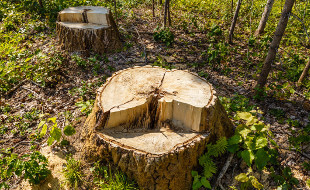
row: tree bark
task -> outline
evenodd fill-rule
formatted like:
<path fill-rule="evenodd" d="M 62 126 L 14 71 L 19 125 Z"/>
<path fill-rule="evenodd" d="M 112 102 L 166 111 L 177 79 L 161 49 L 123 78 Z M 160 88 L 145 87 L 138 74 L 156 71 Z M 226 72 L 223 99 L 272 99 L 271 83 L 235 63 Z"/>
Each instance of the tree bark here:
<path fill-rule="evenodd" d="M 152 0 L 152 8 L 153 18 L 155 18 L 155 0 Z"/>
<path fill-rule="evenodd" d="M 42 8 L 44 8 L 42 0 L 38 0 L 39 6 Z"/>
<path fill-rule="evenodd" d="M 56 24 L 56 31 L 59 43 L 65 49 L 69 51 L 79 51 L 83 53 L 88 54 L 90 50 L 99 53 L 104 53 L 113 51 L 121 48 L 122 46 L 116 24 L 113 19 L 111 11 L 102 7 L 86 6 L 80 7 L 72 7 L 64 10 L 60 12 L 58 16 L 59 20 Z"/>
<path fill-rule="evenodd" d="M 167 23 L 168 10 L 168 6 L 169 0 L 165 0 L 164 11 L 164 27 L 166 27 Z"/>
<path fill-rule="evenodd" d="M 271 69 L 271 65 L 274 61 L 283 35 L 285 31 L 289 18 L 292 8 L 294 4 L 295 0 L 286 0 L 283 9 L 281 16 L 272 41 L 270 46 L 268 52 L 267 56 L 264 62 L 264 65 L 260 74 L 256 87 L 258 89 L 262 89 L 265 85 L 266 84 L 268 75 Z"/>
<path fill-rule="evenodd" d="M 237 6 L 236 9 L 231 25 L 229 33 L 229 43 L 232 44 L 232 40 L 234 31 L 238 16 L 242 1 L 243 0 L 238 0 Z"/>
<path fill-rule="evenodd" d="M 198 163 L 198 159 L 204 151 L 206 143 L 219 137 L 232 135 L 233 127 L 223 107 L 217 98 L 211 85 L 197 75 L 187 71 L 169 70 L 157 67 L 145 66 L 126 69 L 115 73 L 103 86 L 98 89 L 95 103 L 92 112 L 88 117 L 84 126 L 84 133 L 86 137 L 86 156 L 91 160 L 105 159 L 116 165 L 131 178 L 135 179 L 141 189 L 190 189 L 192 182 L 191 171 Z"/>
<path fill-rule="evenodd" d="M 168 22 L 169 28 L 171 26 L 171 22 L 170 9 L 170 0 L 168 0 L 168 11 L 167 9 L 168 13 Z"/>
<path fill-rule="evenodd" d="M 297 84 L 299 85 L 297 86 L 300 86 L 302 82 L 307 75 L 309 71 L 310 67 L 310 56 L 309 59 L 300 77 Z"/>
<path fill-rule="evenodd" d="M 266 5 L 261 19 L 258 27 L 256 31 L 255 32 L 255 36 L 258 36 L 264 32 L 264 29 L 266 25 L 268 18 L 272 9 L 272 8 L 274 1 L 275 0 L 267 0 L 267 4 Z"/>

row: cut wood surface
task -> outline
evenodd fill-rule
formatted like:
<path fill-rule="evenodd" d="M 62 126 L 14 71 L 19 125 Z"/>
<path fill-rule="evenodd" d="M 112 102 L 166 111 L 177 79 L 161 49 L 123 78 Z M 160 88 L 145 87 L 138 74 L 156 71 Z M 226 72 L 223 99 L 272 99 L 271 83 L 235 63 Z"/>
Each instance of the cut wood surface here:
<path fill-rule="evenodd" d="M 142 189 L 189 189 L 192 183 L 191 178 L 191 171 L 197 164 L 198 159 L 205 149 L 205 143 L 221 136 L 230 136 L 232 132 L 232 125 L 225 111 L 215 95 L 215 91 L 207 81 L 194 74 L 187 71 L 175 70 L 168 70 L 157 67 L 146 66 L 126 69 L 118 72 L 108 79 L 104 85 L 98 89 L 96 101 L 93 109 L 84 126 L 89 140 L 87 146 L 91 156 L 95 155 L 112 161 L 131 178 L 134 178 Z"/>
<path fill-rule="evenodd" d="M 117 27 L 113 19 L 111 12 L 107 9 L 103 7 L 89 6 L 82 6 L 80 7 L 72 7 L 65 9 L 59 13 L 58 20 L 59 20 L 56 24 L 56 32 L 60 43 L 62 47 L 69 51 L 80 51 L 84 52 L 93 51 L 99 53 L 103 53 L 121 48 L 121 44 Z"/>

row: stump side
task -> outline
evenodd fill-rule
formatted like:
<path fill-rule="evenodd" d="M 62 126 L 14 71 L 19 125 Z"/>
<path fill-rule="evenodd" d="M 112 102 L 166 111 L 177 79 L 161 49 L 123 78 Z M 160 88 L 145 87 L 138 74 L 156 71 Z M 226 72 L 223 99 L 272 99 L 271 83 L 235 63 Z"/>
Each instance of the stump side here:
<path fill-rule="evenodd" d="M 56 23 L 56 33 L 60 46 L 68 51 L 77 51 L 82 52 L 89 53 L 89 51 L 93 51 L 101 54 L 121 49 L 122 45 L 117 27 L 111 12 L 107 9 L 103 8 L 103 12 L 99 12 L 96 7 L 88 6 L 84 7 L 80 7 L 70 10 L 65 10 L 59 13 L 59 19 Z"/>
<path fill-rule="evenodd" d="M 207 134 L 199 134 L 178 146 L 174 147 L 174 149 L 168 152 L 161 154 L 153 154 L 113 141 L 92 128 L 87 128 L 90 126 L 94 126 L 96 122 L 96 114 L 100 110 L 96 103 L 92 112 L 85 123 L 86 128 L 85 128 L 83 136 L 86 136 L 85 153 L 86 159 L 93 161 L 102 159 L 115 165 L 131 179 L 135 180 L 141 189 L 148 189 L 152 190 L 157 189 L 169 189 L 173 190 L 190 189 L 192 184 L 191 172 L 198 164 L 198 159 L 203 153 L 205 149 L 205 145 L 209 140 L 210 136 Z"/>

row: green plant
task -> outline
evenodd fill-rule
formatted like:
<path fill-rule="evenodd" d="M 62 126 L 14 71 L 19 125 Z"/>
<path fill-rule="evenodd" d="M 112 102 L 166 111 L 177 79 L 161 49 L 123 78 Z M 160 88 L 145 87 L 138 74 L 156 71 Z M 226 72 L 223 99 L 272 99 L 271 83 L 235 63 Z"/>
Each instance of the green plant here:
<path fill-rule="evenodd" d="M 108 166 L 103 166 L 98 160 L 90 170 L 94 176 L 95 180 L 95 184 L 99 186 L 99 189 L 108 189 L 112 190 L 125 189 L 129 189 L 127 190 L 133 189 L 137 189 L 134 182 L 127 179 L 127 177 L 122 173 L 118 171 L 112 172 L 111 166 L 107 167 Z"/>
<path fill-rule="evenodd" d="M 254 162 L 256 167 L 261 170 L 269 163 L 276 164 L 276 157 L 277 153 L 276 149 L 270 149 L 268 146 L 268 140 L 273 146 L 277 146 L 276 142 L 272 139 L 273 135 L 268 129 L 267 125 L 257 119 L 254 115 L 257 111 L 250 112 L 237 112 L 235 119 L 242 122 L 236 127 L 235 135 L 228 140 L 228 146 L 227 150 L 232 153 L 237 153 L 237 155 L 241 157 L 250 168 L 254 160 Z"/>
<path fill-rule="evenodd" d="M 310 142 L 310 124 L 308 124 L 305 128 L 301 129 L 299 129 L 291 130 L 291 131 L 293 135 L 288 138 L 290 145 L 294 147 L 298 151 L 302 151 L 302 147 Z M 295 124 L 294 122 L 293 124 Z"/>
<path fill-rule="evenodd" d="M 173 33 L 168 29 L 170 28 L 160 28 L 162 29 L 157 28 L 153 35 L 155 41 L 163 42 L 165 45 L 169 47 L 174 41 L 174 37 Z"/>
<path fill-rule="evenodd" d="M 219 98 L 225 109 L 230 115 L 230 113 L 234 113 L 237 111 L 241 111 L 248 112 L 254 109 L 255 105 L 251 104 L 249 99 L 242 95 L 234 94 L 231 98 L 223 97 L 219 97 Z"/>
<path fill-rule="evenodd" d="M 65 139 L 64 135 L 66 136 L 70 136 L 74 134 L 76 132 L 73 126 L 69 124 L 66 125 L 63 130 L 63 134 L 61 129 L 57 127 L 57 118 L 55 117 L 50 117 L 52 118 L 43 119 L 38 125 L 38 129 L 42 128 L 40 133 L 39 136 L 41 138 L 46 135 L 46 134 L 49 129 L 49 133 L 50 135 L 48 139 L 47 143 L 49 146 L 53 144 L 54 141 L 60 142 L 61 145 L 67 145 L 69 142 Z"/>
<path fill-rule="evenodd" d="M 63 168 L 63 173 L 67 183 L 68 183 L 70 187 L 74 187 L 76 189 L 82 182 L 83 177 L 84 175 L 81 169 L 81 162 L 77 160 L 76 160 L 70 156 L 67 157 L 67 162 L 65 168 Z"/>
<path fill-rule="evenodd" d="M 83 114 L 88 115 L 91 113 L 92 108 L 94 101 L 95 100 L 88 100 L 86 101 L 80 101 L 75 104 L 77 106 L 78 106 Z"/>
<path fill-rule="evenodd" d="M 260 183 L 259 182 L 255 176 L 251 174 L 253 173 L 251 172 L 253 172 L 251 168 L 249 168 L 247 173 L 241 173 L 234 178 L 241 183 L 241 187 L 240 185 L 241 190 L 243 190 L 247 189 L 251 187 L 254 187 L 255 189 L 259 189 L 259 190 L 264 188 L 262 184 Z"/>
<path fill-rule="evenodd" d="M 30 184 L 38 184 L 42 181 L 45 180 L 50 173 L 50 171 L 47 167 L 48 165 L 48 161 L 46 157 L 40 153 L 41 152 L 36 151 L 30 154 L 25 154 L 20 157 L 18 157 L 18 155 L 13 153 L 12 154 L 10 150 L 6 150 L 3 152 L 1 152 L 0 157 L 0 189 L 3 188 L 9 188 L 8 184 L 7 184 L 9 180 L 13 177 L 13 173 L 14 174 L 18 176 L 22 176 L 23 178 L 28 180 Z"/>
<path fill-rule="evenodd" d="M 290 168 L 289 167 L 285 167 L 282 171 L 282 175 L 279 175 L 275 174 L 274 170 L 272 168 L 272 173 L 271 175 L 274 179 L 277 184 L 279 185 L 277 189 L 280 190 L 284 190 L 293 189 L 293 187 L 299 184 L 299 182 L 293 175 Z"/>
<path fill-rule="evenodd" d="M 196 190 L 203 186 L 206 188 L 211 189 L 211 186 L 209 180 L 217 170 L 216 164 L 214 163 L 213 158 L 213 157 L 217 157 L 221 155 L 226 152 L 227 142 L 226 138 L 220 138 L 214 145 L 210 144 L 208 144 L 206 148 L 207 152 L 199 158 L 199 163 L 203 168 L 203 173 L 201 176 L 197 171 L 193 171 L 191 172 L 193 179 L 194 177 L 193 183 L 193 187 L 192 185 L 193 190 Z"/>
<path fill-rule="evenodd" d="M 156 66 L 157 66 L 168 69 L 172 69 L 175 67 L 171 64 L 167 63 L 165 59 L 164 60 L 161 56 L 157 56 L 157 60 L 151 65 Z"/>

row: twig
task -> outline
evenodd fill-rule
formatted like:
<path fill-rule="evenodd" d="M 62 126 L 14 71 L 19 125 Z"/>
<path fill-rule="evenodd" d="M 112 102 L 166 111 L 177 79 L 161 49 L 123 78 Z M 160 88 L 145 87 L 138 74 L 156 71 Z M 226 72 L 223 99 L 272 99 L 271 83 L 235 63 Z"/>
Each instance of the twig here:
<path fill-rule="evenodd" d="M 8 91 L 5 95 L 5 97 L 7 97 L 21 86 L 25 84 L 28 80 L 29 79 L 26 79 L 22 81 L 17 85 Z"/>
<path fill-rule="evenodd" d="M 303 26 L 304 32 L 305 32 L 307 37 L 308 37 L 308 41 L 310 42 L 310 38 L 308 34 L 307 30 L 302 19 L 301 19 L 296 15 L 292 13 L 291 14 L 291 15 L 301 22 Z"/>
<path fill-rule="evenodd" d="M 287 150 L 293 152 L 297 152 L 303 156 L 309 159 L 310 161 L 310 155 L 304 153 L 299 151 L 295 151 L 297 150 L 294 148 L 289 149 L 285 147 L 279 147 L 279 149 Z"/>
<path fill-rule="evenodd" d="M 218 177 L 216 181 L 215 186 L 213 186 L 212 190 L 215 190 L 217 186 L 220 186 L 221 190 L 222 189 L 220 185 L 220 182 L 222 178 L 225 174 L 228 168 L 229 167 L 232 160 L 234 156 L 235 155 L 231 153 L 227 159 L 227 160 Z"/>
<path fill-rule="evenodd" d="M 30 89 L 25 87 L 20 87 L 22 88 L 29 91 L 35 96 L 39 99 L 43 101 L 44 99 L 38 94 L 34 91 Z"/>

